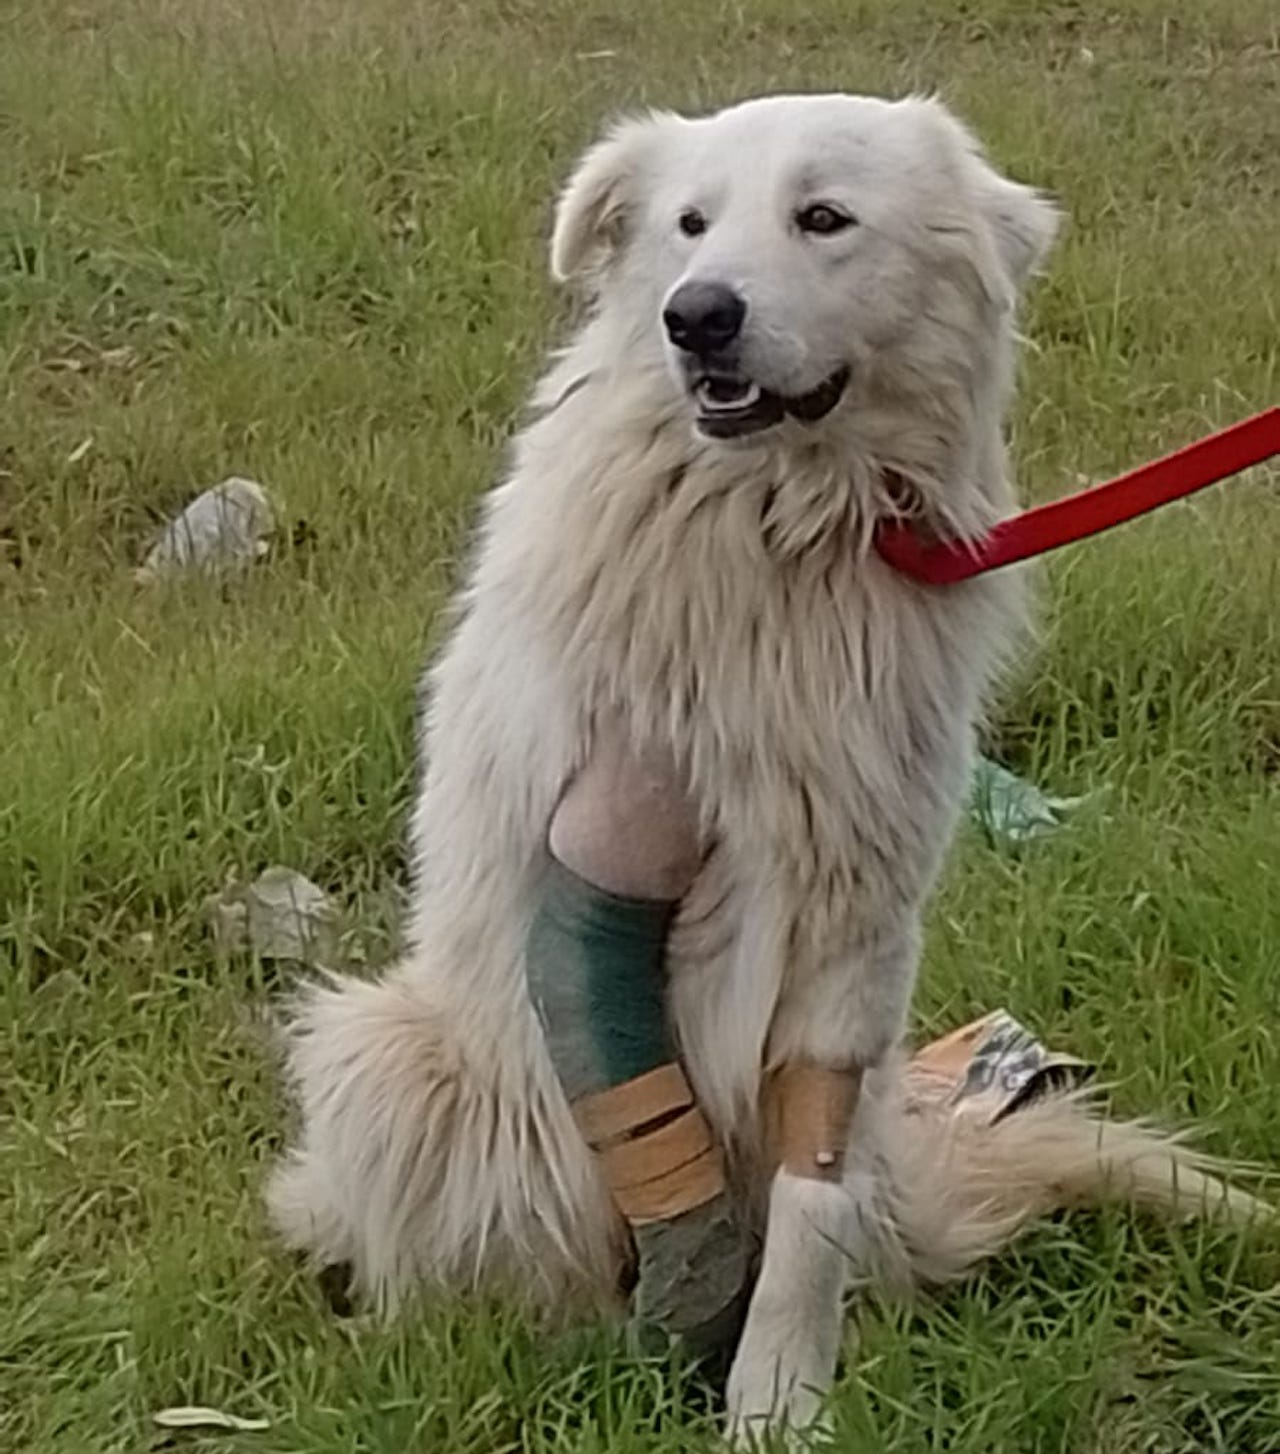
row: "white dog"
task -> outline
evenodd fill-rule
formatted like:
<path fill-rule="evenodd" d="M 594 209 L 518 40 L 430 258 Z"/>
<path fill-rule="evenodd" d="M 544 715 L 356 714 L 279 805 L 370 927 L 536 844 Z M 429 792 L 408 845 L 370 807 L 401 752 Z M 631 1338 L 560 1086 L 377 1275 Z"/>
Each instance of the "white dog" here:
<path fill-rule="evenodd" d="M 527 991 L 524 958 L 552 812 L 606 714 L 623 713 L 638 741 L 662 741 L 686 766 L 713 851 L 682 908 L 669 947 L 669 1006 L 692 1088 L 728 1158 L 732 1185 L 764 1237 L 763 1260 L 727 1391 L 731 1420 L 812 1418 L 833 1376 L 842 1332 L 841 1291 L 874 1266 L 934 1279 L 958 1273 L 1048 1202 L 1098 1189 L 1098 1146 L 1068 1144 L 1033 1110 L 987 1131 L 981 1154 L 949 1155 L 944 1131 L 902 1104 L 898 1054 L 919 956 L 920 920 L 969 777 L 975 718 L 1020 606 L 1008 571 L 935 590 L 896 574 L 870 547 L 876 522 L 907 511 L 938 535 L 972 538 L 1012 509 L 1000 427 L 1011 384 L 1018 295 L 1055 235 L 1055 210 L 1037 194 L 998 175 L 960 124 L 938 102 L 829 95 L 755 100 L 701 120 L 660 113 L 622 123 L 584 158 L 557 207 L 552 272 L 590 294 L 591 316 L 544 378 L 505 483 L 486 499 L 477 552 L 447 646 L 429 674 L 422 785 L 412 820 L 414 879 L 410 949 L 380 981 L 342 979 L 308 995 L 290 1029 L 289 1072 L 302 1115 L 300 1140 L 271 1185 L 272 1215 L 292 1244 L 350 1267 L 362 1293 L 390 1309 L 416 1284 L 499 1287 L 553 1311 L 615 1308 L 627 1237 L 554 1073 Z M 773 1069 L 804 1060 L 852 1062 L 865 1071 L 844 1176 L 836 1184 L 772 1170 L 760 1138 L 761 1085 Z M 991 1199 L 1016 1181 L 1014 1213 Z"/>

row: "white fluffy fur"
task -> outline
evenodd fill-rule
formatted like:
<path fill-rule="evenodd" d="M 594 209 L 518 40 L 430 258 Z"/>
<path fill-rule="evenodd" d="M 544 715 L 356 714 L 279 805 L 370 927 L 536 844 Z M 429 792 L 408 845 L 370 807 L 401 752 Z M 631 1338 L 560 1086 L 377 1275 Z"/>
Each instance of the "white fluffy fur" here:
<path fill-rule="evenodd" d="M 761 99 L 699 121 L 658 114 L 625 123 L 586 156 L 558 206 L 552 269 L 590 293 L 591 316 L 544 377 L 505 482 L 485 500 L 477 550 L 446 647 L 429 673 L 421 790 L 412 819 L 414 878 L 410 947 L 402 962 L 373 984 L 342 978 L 306 996 L 291 1027 L 288 1068 L 302 1115 L 300 1139 L 271 1186 L 273 1215 L 288 1240 L 325 1260 L 350 1262 L 361 1291 L 391 1308 L 417 1283 L 501 1287 L 553 1312 L 613 1305 L 624 1236 L 569 1113 L 528 1002 L 523 957 L 553 806 L 590 751 L 596 717 L 621 709 L 639 739 L 669 743 L 688 766 L 713 852 L 676 925 L 670 956 L 670 1006 L 693 1086 L 730 1155 L 735 1186 L 766 1237 L 763 1270 L 729 1389 L 732 1416 L 809 1418 L 834 1371 L 845 1277 L 886 1261 L 906 1276 L 949 1277 L 1001 1243 L 1019 1222 L 1057 1200 L 1032 1117 L 1014 1117 L 953 1159 L 950 1125 L 904 1114 L 896 1058 L 915 975 L 921 914 L 968 779 L 974 718 L 1019 606 L 1009 573 L 933 591 L 897 575 L 868 548 L 873 522 L 905 504 L 946 532 L 971 536 L 1011 509 L 1000 428 L 1011 376 L 1016 296 L 1055 232 L 1052 208 L 995 172 L 939 103 L 826 96 Z M 751 301 L 743 354 L 757 380 L 779 392 L 802 393 L 846 363 L 852 379 L 843 401 L 816 427 L 791 422 L 732 445 L 701 439 L 658 323 L 663 298 L 686 277 L 727 278 Z M 844 1187 L 768 1179 L 759 1159 L 758 1104 L 763 1072 L 797 1055 L 869 1067 Z M 1049 1130 L 1071 1142 L 1077 1179 L 1092 1192 L 1108 1168 L 1124 1182 L 1137 1158 L 1170 1155 L 1149 1139 L 1101 1160 L 1082 1117 L 1058 1104 Z M 832 239 L 799 236 L 789 219 L 815 192 L 851 208 L 861 225 Z M 685 238 L 675 219 L 696 204 L 712 223 L 701 238 Z M 1015 1206 L 999 1198 L 1006 1170 L 1027 1193 Z"/>

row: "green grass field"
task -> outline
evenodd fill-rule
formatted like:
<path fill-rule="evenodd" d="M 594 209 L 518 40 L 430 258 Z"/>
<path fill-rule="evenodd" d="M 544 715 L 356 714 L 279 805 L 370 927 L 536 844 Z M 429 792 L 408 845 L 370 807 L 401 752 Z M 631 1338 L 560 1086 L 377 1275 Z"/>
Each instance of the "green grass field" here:
<path fill-rule="evenodd" d="M 1014 444 L 1023 494 L 1046 498 L 1280 399 L 1280 28 L 1268 1 L 771 0 L 767 4 L 480 0 L 465 5 L 224 0 L 49 0 L 3 7 L 0 49 L 0 1030 L 0 1450 L 101 1454 L 165 1447 L 298 1454 L 712 1449 L 711 1423 L 659 1370 L 623 1362 L 602 1337 L 547 1339 L 501 1308 L 425 1306 L 395 1330 L 339 1320 L 265 1234 L 259 1188 L 284 1120 L 256 1026 L 275 983 L 258 963 L 216 952 L 201 905 L 227 879 L 286 862 L 339 895 L 350 955 L 376 965 L 394 950 L 416 678 L 471 515 L 558 318 L 542 263 L 551 191 L 606 112 L 643 101 L 701 107 L 765 88 L 938 89 L 979 128 L 1002 166 L 1057 193 L 1072 222 L 1032 305 Z M 1201 1121 L 1211 1150 L 1280 1164 L 1280 474 L 1263 470 L 1053 562 L 1045 572 L 1041 631 L 991 724 L 990 750 L 1053 791 L 1106 790 L 1066 831 L 1016 856 L 965 833 L 933 913 L 919 1012 L 929 1030 L 999 1004 L 1103 1066 L 1120 1108 Z M 1260 1454 L 1280 1450 L 1280 1254 L 1275 1236 L 1181 1230 L 1111 1212 L 1046 1226 L 969 1286 L 913 1308 L 862 1307 L 862 1350 L 835 1400 L 840 1449 L 963 1454 Z M 230 472 L 260 478 L 283 504 L 284 538 L 272 559 L 242 582 L 136 590 L 129 577 L 159 519 Z M 191 1402 L 270 1420 L 265 1433 L 160 1435 L 150 1412 Z"/>

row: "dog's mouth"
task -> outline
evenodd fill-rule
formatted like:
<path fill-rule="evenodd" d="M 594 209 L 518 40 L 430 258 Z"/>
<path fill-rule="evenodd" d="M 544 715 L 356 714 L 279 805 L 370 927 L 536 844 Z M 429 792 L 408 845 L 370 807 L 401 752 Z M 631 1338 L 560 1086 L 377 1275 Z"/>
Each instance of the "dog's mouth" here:
<path fill-rule="evenodd" d="M 842 366 L 815 389 L 803 395 L 785 396 L 763 388 L 757 383 L 741 375 L 721 372 L 705 372 L 692 381 L 692 392 L 697 408 L 697 426 L 701 432 L 713 438 L 726 439 L 749 435 L 774 426 L 787 415 L 806 423 L 815 423 L 830 413 L 842 396 L 849 379 L 849 369 Z"/>

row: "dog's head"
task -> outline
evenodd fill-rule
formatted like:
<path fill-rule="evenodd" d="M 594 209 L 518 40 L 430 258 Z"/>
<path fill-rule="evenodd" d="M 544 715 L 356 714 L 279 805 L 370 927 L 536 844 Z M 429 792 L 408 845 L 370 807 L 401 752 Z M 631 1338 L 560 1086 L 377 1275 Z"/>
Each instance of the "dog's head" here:
<path fill-rule="evenodd" d="M 755 437 L 790 418 L 814 430 L 853 407 L 858 385 L 885 371 L 937 378 L 938 364 L 990 346 L 985 324 L 1005 330 L 1020 289 L 1047 249 L 1056 230 L 1056 210 L 1033 191 L 999 176 L 968 132 L 936 100 L 817 95 L 765 97 L 695 121 L 661 112 L 622 123 L 585 155 L 559 202 L 552 244 L 552 271 L 559 279 L 584 282 L 623 329 L 626 346 L 651 360 L 662 357 L 701 434 L 721 439 Z"/>

